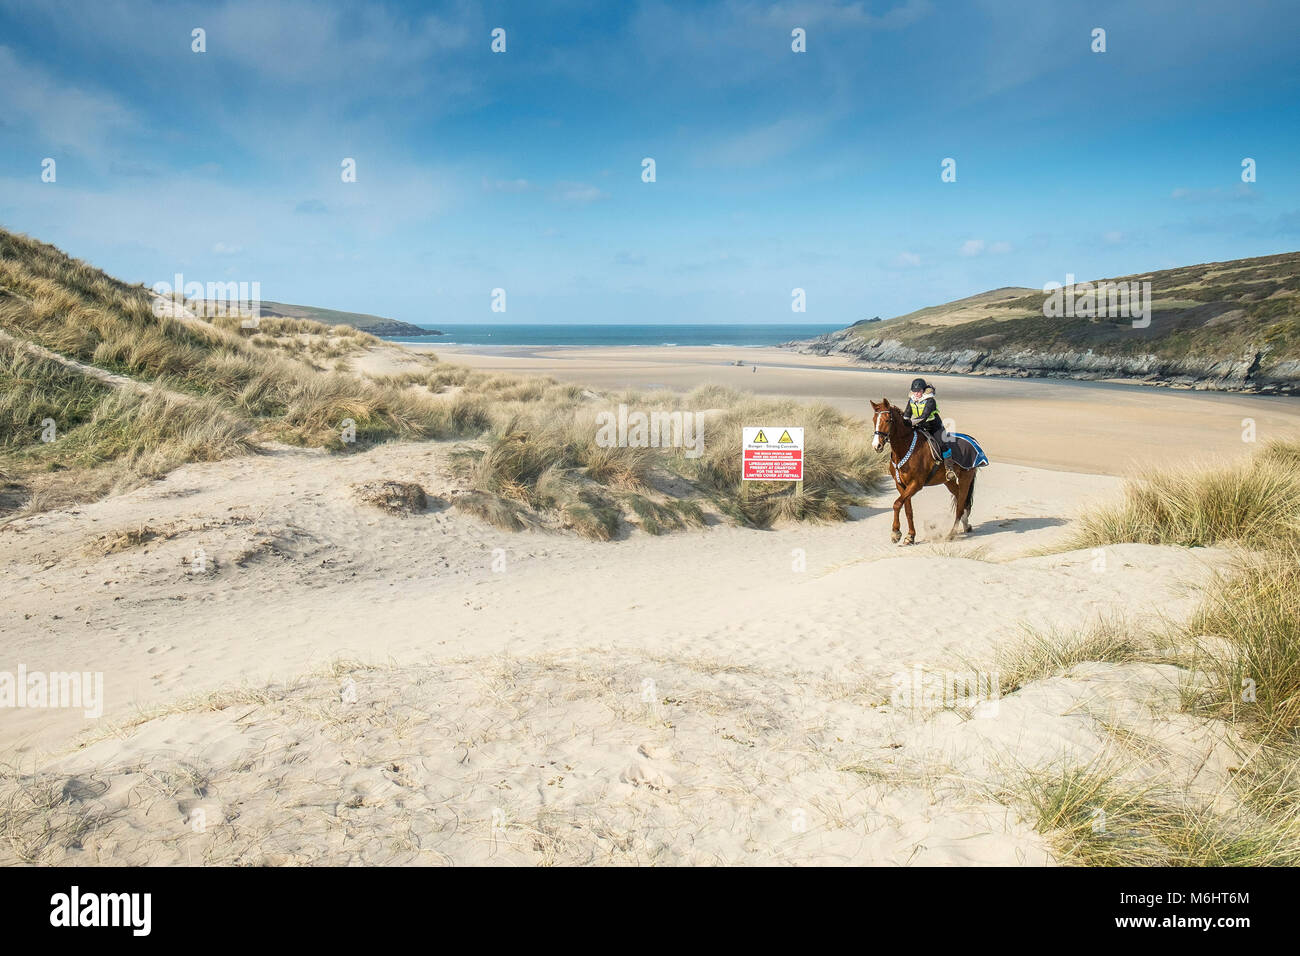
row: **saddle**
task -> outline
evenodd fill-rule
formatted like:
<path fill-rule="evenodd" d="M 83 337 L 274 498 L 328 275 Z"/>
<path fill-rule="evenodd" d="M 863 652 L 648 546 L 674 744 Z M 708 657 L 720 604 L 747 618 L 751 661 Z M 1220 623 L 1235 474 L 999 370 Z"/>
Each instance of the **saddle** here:
<path fill-rule="evenodd" d="M 969 436 L 961 433 L 954 433 L 952 441 L 944 442 L 941 437 L 936 436 L 936 442 L 944 454 L 951 453 L 948 459 L 953 465 L 965 469 L 979 468 L 989 464 L 989 460 L 983 450 L 975 440 Z"/>

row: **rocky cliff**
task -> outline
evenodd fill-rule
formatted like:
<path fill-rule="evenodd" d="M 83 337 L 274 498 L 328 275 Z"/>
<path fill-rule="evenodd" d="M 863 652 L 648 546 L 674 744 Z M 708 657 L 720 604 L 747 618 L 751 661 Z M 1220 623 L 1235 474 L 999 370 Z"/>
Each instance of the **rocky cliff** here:
<path fill-rule="evenodd" d="M 927 372 L 1124 380 L 1156 385 L 1280 394 L 1300 394 L 1300 253 L 1201 264 L 1082 283 L 1048 283 L 1041 288 L 1004 287 L 882 321 L 868 320 L 809 341 L 785 343 L 787 347 L 815 354 L 845 354 L 870 367 Z"/>
<path fill-rule="evenodd" d="M 1024 348 L 972 349 L 945 349 L 910 346 L 886 336 L 863 335 L 860 326 L 823 335 L 812 340 L 783 343 L 782 347 L 810 354 L 844 354 L 868 367 L 896 370 L 1022 377 L 1050 377 L 1084 380 L 1127 380 L 1153 385 L 1272 394 L 1300 394 L 1300 361 L 1289 360 L 1265 364 L 1268 350 L 1252 349 L 1221 357 L 1187 356 L 1175 359 L 1149 354 L 1117 355 L 1087 351 L 1039 351 Z"/>

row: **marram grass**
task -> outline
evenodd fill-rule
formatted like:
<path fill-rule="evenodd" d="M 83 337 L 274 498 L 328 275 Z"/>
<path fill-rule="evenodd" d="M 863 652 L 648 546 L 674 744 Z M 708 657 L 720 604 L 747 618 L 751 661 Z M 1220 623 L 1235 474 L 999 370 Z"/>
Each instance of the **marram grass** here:
<path fill-rule="evenodd" d="M 1300 441 L 1273 441 L 1247 460 L 1221 466 L 1180 471 L 1162 471 L 1126 483 L 1123 500 L 1115 506 L 1102 507 L 1082 517 L 1069 546 L 1083 548 L 1126 542 L 1196 546 L 1235 544 L 1256 548 L 1300 541 Z"/>
<path fill-rule="evenodd" d="M 303 319 L 267 317 L 248 330 L 234 314 L 192 319 L 156 315 L 150 291 L 120 282 L 48 245 L 0 229 L 0 328 L 62 356 L 130 379 L 135 385 L 116 388 L 63 363 L 35 357 L 20 345 L 0 351 L 0 468 L 9 483 L 27 484 L 27 510 L 69 502 L 79 486 L 95 496 L 162 473 L 187 461 L 204 461 L 247 452 L 266 440 L 352 452 L 392 440 L 471 440 L 458 459 L 472 495 L 457 505 L 501 527 L 517 529 L 539 525 L 544 514 L 586 537 L 607 541 L 633 525 L 655 535 L 707 523 L 705 509 L 745 526 L 766 527 L 780 521 L 842 521 L 884 475 L 884 459 L 870 450 L 867 425 L 825 406 L 762 399 L 731 389 L 708 385 L 686 395 L 630 390 L 604 395 L 550 379 L 490 374 L 422 358 L 428 367 L 402 374 L 370 377 L 350 373 L 348 357 L 378 342 L 366 333 Z M 606 447 L 597 441 L 596 415 L 623 402 L 640 411 L 700 412 L 706 421 L 701 456 L 680 448 Z M 788 483 L 740 483 L 739 446 L 740 426 L 764 419 L 807 428 L 806 479 L 799 489 Z M 63 482 L 71 496 L 46 494 L 32 475 L 42 469 L 99 470 Z M 62 438 L 50 448 L 40 444 L 41 423 L 52 418 Z M 343 442 L 343 421 L 351 421 L 355 441 Z"/>

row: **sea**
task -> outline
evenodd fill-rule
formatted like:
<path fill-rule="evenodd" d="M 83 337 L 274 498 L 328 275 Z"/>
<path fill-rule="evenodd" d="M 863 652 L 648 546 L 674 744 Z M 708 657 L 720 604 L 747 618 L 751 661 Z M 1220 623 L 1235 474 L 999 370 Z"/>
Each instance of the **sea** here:
<path fill-rule="evenodd" d="M 471 324 L 419 325 L 423 328 L 437 329 L 445 333 L 440 336 L 393 336 L 384 338 L 397 342 L 416 342 L 434 345 L 509 346 L 605 346 L 609 347 L 632 346 L 668 347 L 677 346 L 708 346 L 747 347 L 770 346 L 793 340 L 807 339 L 839 329 L 841 325 L 792 323 L 788 324 L 661 324 L 657 325 L 577 324 L 532 325 L 524 324 Z"/>

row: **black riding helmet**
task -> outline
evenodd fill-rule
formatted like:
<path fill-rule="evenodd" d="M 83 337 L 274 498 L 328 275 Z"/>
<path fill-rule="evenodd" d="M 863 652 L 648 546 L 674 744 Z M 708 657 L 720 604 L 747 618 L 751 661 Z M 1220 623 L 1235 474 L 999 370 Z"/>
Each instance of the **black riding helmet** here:
<path fill-rule="evenodd" d="M 918 378 L 913 380 L 910 387 L 910 391 L 915 392 L 922 392 L 929 387 L 926 381 L 922 378 Z"/>

